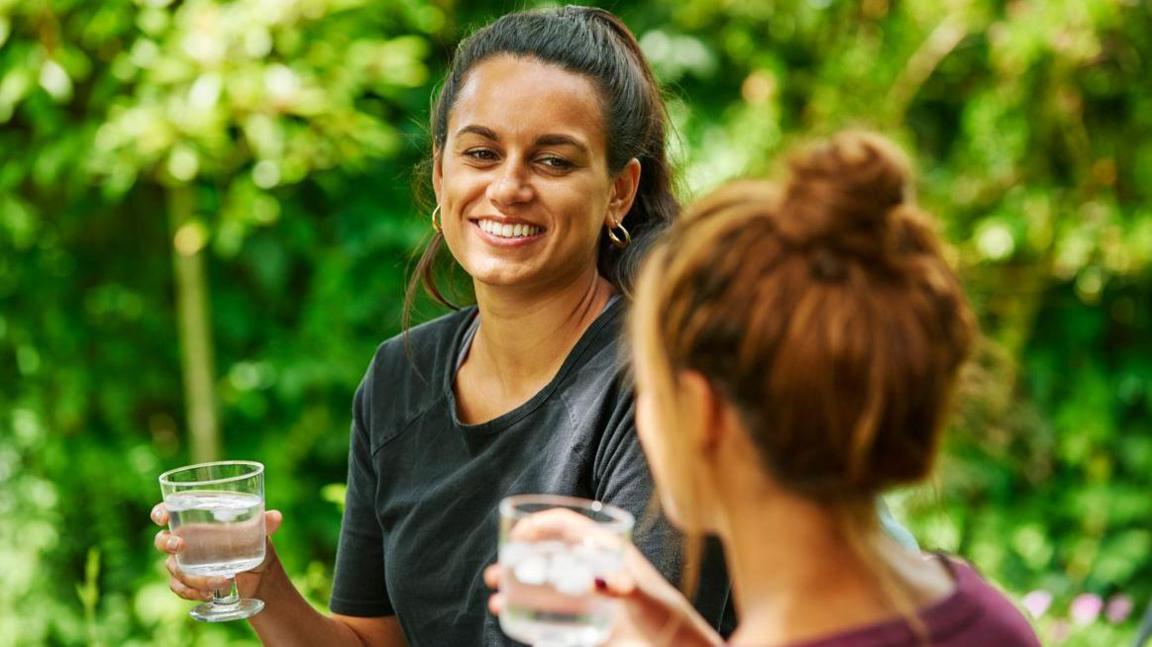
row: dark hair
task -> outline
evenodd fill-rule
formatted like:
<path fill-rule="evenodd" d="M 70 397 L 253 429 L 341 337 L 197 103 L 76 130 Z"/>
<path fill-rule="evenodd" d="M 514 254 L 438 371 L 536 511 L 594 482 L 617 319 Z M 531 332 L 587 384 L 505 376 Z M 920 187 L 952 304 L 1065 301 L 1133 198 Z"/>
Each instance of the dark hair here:
<path fill-rule="evenodd" d="M 480 63 L 499 54 L 535 59 L 590 78 L 599 91 L 605 127 L 608 169 L 612 174 L 621 171 L 633 157 L 641 163 L 639 186 L 633 204 L 621 222 L 630 232 L 633 243 L 622 250 L 612 245 L 606 231 L 601 233 L 597 259 L 599 273 L 619 290 L 628 293 L 645 249 L 655 234 L 676 216 L 680 207 L 672 191 L 672 175 L 665 151 L 667 117 L 660 90 L 632 32 L 616 16 L 600 8 L 570 6 L 508 14 L 485 26 L 460 43 L 431 113 L 431 132 L 434 151 L 442 151 L 446 141 L 449 116 L 469 72 Z M 436 232 L 422 254 L 409 286 L 406 313 L 410 307 L 417 283 L 422 283 L 428 293 L 440 303 L 454 307 L 442 294 L 432 277 L 436 258 L 444 238 Z"/>

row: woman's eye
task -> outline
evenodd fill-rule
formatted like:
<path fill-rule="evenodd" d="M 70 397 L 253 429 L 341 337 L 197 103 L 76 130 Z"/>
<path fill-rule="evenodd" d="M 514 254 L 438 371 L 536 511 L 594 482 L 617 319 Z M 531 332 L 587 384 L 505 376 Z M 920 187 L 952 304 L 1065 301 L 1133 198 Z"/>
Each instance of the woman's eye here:
<path fill-rule="evenodd" d="M 489 149 L 469 149 L 464 152 L 464 156 L 479 161 L 493 161 L 497 159 L 497 156 L 495 152 Z"/>
<path fill-rule="evenodd" d="M 569 161 L 560 157 L 550 156 L 539 158 L 539 162 L 552 170 L 567 170 L 572 168 L 573 164 Z"/>

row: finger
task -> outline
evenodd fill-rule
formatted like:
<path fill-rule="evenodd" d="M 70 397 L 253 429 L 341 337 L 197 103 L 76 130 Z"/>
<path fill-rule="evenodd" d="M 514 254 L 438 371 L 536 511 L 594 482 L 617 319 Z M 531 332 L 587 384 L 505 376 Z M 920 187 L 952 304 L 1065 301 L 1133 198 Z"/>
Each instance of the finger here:
<path fill-rule="evenodd" d="M 154 545 L 157 550 L 173 555 L 184 549 L 184 540 L 166 530 L 159 530 L 154 537 Z"/>
<path fill-rule="evenodd" d="M 185 581 L 189 578 L 179 569 L 178 565 L 173 557 L 169 557 L 164 564 L 170 575 L 169 582 L 169 589 L 181 597 L 194 600 L 199 599 L 203 599 L 206 593 L 210 595 L 210 591 L 206 588 L 197 586 L 191 582 Z"/>
<path fill-rule="evenodd" d="M 485 569 L 483 573 L 483 578 L 486 585 L 490 588 L 498 589 L 500 585 L 502 573 L 499 564 L 492 564 Z"/>
<path fill-rule="evenodd" d="M 491 613 L 498 616 L 502 611 L 503 603 L 503 595 L 497 592 L 489 596 L 488 604 L 488 608 Z"/>
<path fill-rule="evenodd" d="M 276 532 L 282 524 L 283 516 L 279 510 L 269 510 L 265 512 L 265 521 L 266 533 L 270 535 Z"/>
<path fill-rule="evenodd" d="M 162 502 L 155 505 L 150 512 L 150 519 L 157 525 L 164 526 L 168 524 L 169 520 L 169 516 L 165 504 Z"/>
<path fill-rule="evenodd" d="M 197 589 L 190 587 L 175 577 L 169 578 L 169 587 L 172 592 L 184 599 L 205 601 L 212 598 L 212 592 L 205 590 Z"/>
<path fill-rule="evenodd" d="M 181 570 L 174 557 L 170 556 L 165 563 L 166 568 L 173 579 L 178 581 L 188 588 L 200 591 L 211 591 L 215 589 L 222 589 L 229 585 L 226 578 L 198 576 L 190 575 Z"/>
<path fill-rule="evenodd" d="M 516 541 L 531 542 L 550 540 L 558 540 L 568 543 L 607 548 L 619 547 L 623 541 L 621 535 L 609 528 L 571 510 L 560 508 L 554 508 L 532 514 L 516 523 L 510 531 L 510 538 Z"/>
<path fill-rule="evenodd" d="M 559 508 L 554 508 L 532 514 L 519 522 L 511 529 L 511 538 L 523 541 L 538 541 L 546 539 L 557 539 L 567 541 L 577 541 L 585 537 L 588 533 L 596 531 L 596 524 L 586 517 L 570 510 Z"/>

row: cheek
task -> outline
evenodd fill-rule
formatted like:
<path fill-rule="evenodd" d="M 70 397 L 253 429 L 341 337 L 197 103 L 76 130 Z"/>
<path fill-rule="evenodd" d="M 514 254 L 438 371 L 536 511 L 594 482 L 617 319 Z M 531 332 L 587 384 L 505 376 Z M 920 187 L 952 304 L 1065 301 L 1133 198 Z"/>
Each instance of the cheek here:
<path fill-rule="evenodd" d="M 692 530 L 695 526 L 690 515 L 686 515 L 683 503 L 685 483 L 687 475 L 680 473 L 684 466 L 678 464 L 678 460 L 667 436 L 669 430 L 662 418 L 658 404 L 652 398 L 638 396 L 636 408 L 636 423 L 637 433 L 649 465 L 664 514 L 673 525 L 683 530 Z"/>
<path fill-rule="evenodd" d="M 580 228 L 597 237 L 605 224 L 609 201 L 609 187 L 599 182 L 587 181 L 579 181 L 563 187 L 563 196 L 558 192 L 554 194 L 556 198 L 554 205 L 558 207 L 561 203 L 565 205 L 559 209 L 571 214 L 572 228 Z"/>
<path fill-rule="evenodd" d="M 441 165 L 441 174 L 439 200 L 443 203 L 447 203 L 454 209 L 464 208 L 468 202 L 481 198 L 488 183 L 486 174 L 468 166 L 455 159 L 445 159 Z"/>
<path fill-rule="evenodd" d="M 638 395 L 636 405 L 636 423 L 637 435 L 646 454 L 651 454 L 651 440 L 649 436 L 653 427 L 652 415 L 650 398 L 643 395 Z"/>
<path fill-rule="evenodd" d="M 446 243 L 454 255 L 460 250 L 460 242 L 470 224 L 466 219 L 469 212 L 474 210 L 473 205 L 483 193 L 483 185 L 479 179 L 465 170 L 456 171 L 446 160 L 444 166 L 444 174 L 438 199 L 441 207 L 439 218 Z"/>

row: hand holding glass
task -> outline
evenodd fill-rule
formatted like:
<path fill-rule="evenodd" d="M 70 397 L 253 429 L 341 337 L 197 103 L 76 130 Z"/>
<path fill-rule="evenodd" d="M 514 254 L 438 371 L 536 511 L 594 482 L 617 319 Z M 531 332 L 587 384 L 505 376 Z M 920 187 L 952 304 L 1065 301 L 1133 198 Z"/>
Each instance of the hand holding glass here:
<path fill-rule="evenodd" d="M 169 512 L 169 532 L 183 539 L 186 548 L 175 556 L 181 570 L 192 575 L 227 578 L 228 584 L 214 591 L 212 601 L 197 606 L 189 614 L 199 621 L 218 622 L 247 618 L 260 612 L 265 605 L 261 600 L 240 598 L 235 585 L 235 574 L 258 567 L 265 558 L 264 465 L 251 461 L 223 461 L 189 466 L 167 471 L 159 477 L 165 506 Z"/>
<path fill-rule="evenodd" d="M 501 521 L 499 560 L 502 572 L 501 587 L 504 603 L 500 616 L 501 629 L 510 637 L 540 647 L 591 647 L 603 644 L 611 634 L 617 611 L 617 602 L 595 592 L 595 580 L 621 570 L 634 521 L 632 514 L 614 506 L 580 498 L 546 495 L 523 495 L 505 498 L 499 506 Z"/>

